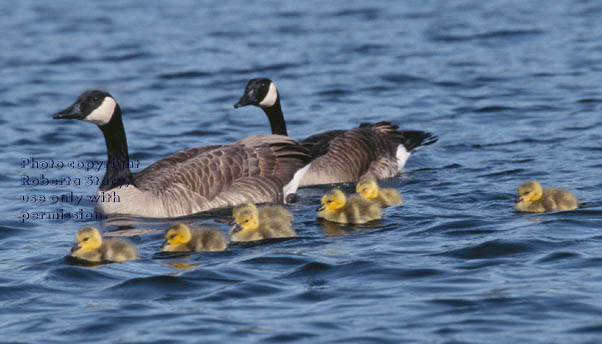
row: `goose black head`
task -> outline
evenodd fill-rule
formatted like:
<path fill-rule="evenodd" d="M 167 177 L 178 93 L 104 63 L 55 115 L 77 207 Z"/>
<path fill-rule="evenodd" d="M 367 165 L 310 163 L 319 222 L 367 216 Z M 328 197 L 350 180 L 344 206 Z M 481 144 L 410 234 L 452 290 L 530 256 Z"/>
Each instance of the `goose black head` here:
<path fill-rule="evenodd" d="M 263 108 L 268 108 L 275 105 L 279 97 L 277 88 L 271 80 L 266 78 L 256 78 L 250 80 L 246 86 L 244 95 L 240 99 L 233 107 L 237 108 L 248 105 L 254 105 Z"/>
<path fill-rule="evenodd" d="M 78 119 L 94 123 L 100 126 L 105 125 L 110 122 L 116 112 L 118 112 L 119 106 L 113 97 L 107 92 L 99 90 L 84 91 L 71 106 L 57 113 L 52 117 L 55 119 Z"/>

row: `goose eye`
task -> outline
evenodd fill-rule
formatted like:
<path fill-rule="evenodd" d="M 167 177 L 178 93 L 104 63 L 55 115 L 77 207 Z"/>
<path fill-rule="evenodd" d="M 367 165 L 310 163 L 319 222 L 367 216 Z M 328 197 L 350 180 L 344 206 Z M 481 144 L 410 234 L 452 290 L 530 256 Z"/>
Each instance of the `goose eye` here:
<path fill-rule="evenodd" d="M 173 233 L 170 237 L 170 239 L 172 239 L 176 237 L 175 233 L 174 235 Z"/>
<path fill-rule="evenodd" d="M 332 200 L 328 200 L 327 202 L 328 204 L 332 203 Z"/>
<path fill-rule="evenodd" d="M 94 102 L 98 102 L 99 101 L 99 97 L 95 96 L 94 95 L 93 100 Z"/>
<path fill-rule="evenodd" d="M 89 238 L 84 238 L 83 240 L 84 242 L 89 240 Z"/>
<path fill-rule="evenodd" d="M 247 219 L 243 222 L 246 223 L 250 222 L 249 221 L 249 219 Z"/>

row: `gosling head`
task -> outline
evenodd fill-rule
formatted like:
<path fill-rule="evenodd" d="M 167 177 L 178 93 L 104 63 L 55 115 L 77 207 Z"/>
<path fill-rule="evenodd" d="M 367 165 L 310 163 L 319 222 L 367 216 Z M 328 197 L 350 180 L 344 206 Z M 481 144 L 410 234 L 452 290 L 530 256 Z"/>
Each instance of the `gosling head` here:
<path fill-rule="evenodd" d="M 178 223 L 172 225 L 166 229 L 165 234 L 165 240 L 161 247 L 162 251 L 166 251 L 168 252 L 176 250 L 177 246 L 182 245 L 186 245 L 191 239 L 191 233 L 189 228 L 186 224 Z"/>
<path fill-rule="evenodd" d="M 329 191 L 322 197 L 321 202 L 322 206 L 317 211 L 322 211 L 327 210 L 331 211 L 340 209 L 344 207 L 346 203 L 346 196 L 341 190 L 337 189 L 333 189 Z"/>
<path fill-rule="evenodd" d="M 532 203 L 542 198 L 543 192 L 542 187 L 538 181 L 532 180 L 521 184 L 518 188 L 518 192 L 519 196 L 516 200 L 517 204 L 519 202 Z"/>
<path fill-rule="evenodd" d="M 268 108 L 274 106 L 279 99 L 278 91 L 274 83 L 270 79 L 264 78 L 256 78 L 249 81 L 245 89 L 245 93 L 233 107 L 237 108 L 248 105 L 254 105 L 263 108 Z"/>
<path fill-rule="evenodd" d="M 76 235 L 77 244 L 74 245 L 71 250 L 72 253 L 78 252 L 91 251 L 95 250 L 101 247 L 102 243 L 102 237 L 98 229 L 94 227 L 86 227 L 81 229 L 80 229 Z"/>
<path fill-rule="evenodd" d="M 94 123 L 102 127 L 110 122 L 116 116 L 120 116 L 121 112 L 119 106 L 113 97 L 107 92 L 99 90 L 84 91 L 71 106 L 57 113 L 52 117 L 55 119 L 78 119 Z"/>
<path fill-rule="evenodd" d="M 370 200 L 375 199 L 378 197 L 379 187 L 376 181 L 374 180 L 365 180 L 359 182 L 356 187 L 356 192 L 360 194 L 362 198 Z"/>
<path fill-rule="evenodd" d="M 256 230 L 259 226 L 259 215 L 257 207 L 251 203 L 245 203 L 237 206 L 233 209 L 233 213 L 234 221 L 232 222 L 231 233 L 236 233 L 242 231 L 251 231 Z"/>

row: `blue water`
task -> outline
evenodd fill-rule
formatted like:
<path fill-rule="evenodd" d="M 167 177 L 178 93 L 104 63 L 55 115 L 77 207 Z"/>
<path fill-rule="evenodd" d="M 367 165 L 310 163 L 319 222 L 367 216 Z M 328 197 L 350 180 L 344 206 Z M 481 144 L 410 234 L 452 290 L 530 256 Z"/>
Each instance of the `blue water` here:
<path fill-rule="evenodd" d="M 487 343 L 597 343 L 602 333 L 602 145 L 602 7 L 596 0 L 536 1 L 300 1 L 113 1 L 91 2 L 28 0 L 0 2 L 0 121 L 2 128 L 0 172 L 0 342 L 174 342 Z M 228 251 L 169 257 L 155 255 L 162 240 L 160 231 L 131 237 L 141 253 L 140 260 L 94 267 L 78 265 L 66 258 L 78 229 L 86 225 L 103 226 L 102 219 L 32 219 L 35 212 L 92 212 L 91 202 L 50 204 L 50 197 L 63 194 L 94 195 L 97 185 L 23 185 L 22 177 L 75 178 L 101 177 L 105 173 L 74 168 L 22 168 L 22 160 L 104 161 L 107 153 L 101 132 L 90 123 L 52 120 L 51 115 L 71 104 L 84 89 L 104 88 L 113 94 L 122 107 L 131 156 L 143 167 L 181 148 L 235 141 L 250 134 L 269 133 L 268 121 L 259 108 L 232 109 L 251 77 L 269 77 L 278 85 L 291 136 L 302 138 L 326 129 L 350 128 L 366 121 L 390 120 L 404 128 L 431 131 L 441 138 L 436 144 L 417 150 L 398 177 L 383 183 L 402 192 L 406 204 L 386 210 L 384 220 L 365 226 L 347 227 L 317 222 L 314 211 L 325 188 L 302 189 L 302 202 L 291 206 L 299 238 L 258 244 L 233 245 Z M 586 206 L 578 210 L 540 215 L 520 215 L 512 210 L 517 185 L 532 178 L 573 191 Z M 199 220 L 226 231 L 228 227 L 207 216 Z M 162 229 L 165 225 L 152 223 L 143 228 Z"/>

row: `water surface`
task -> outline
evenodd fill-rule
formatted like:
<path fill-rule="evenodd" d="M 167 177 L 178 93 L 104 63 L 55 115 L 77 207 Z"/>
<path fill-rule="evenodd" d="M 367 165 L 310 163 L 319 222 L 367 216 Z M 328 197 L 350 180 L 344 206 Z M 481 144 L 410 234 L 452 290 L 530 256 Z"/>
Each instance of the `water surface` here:
<path fill-rule="evenodd" d="M 102 342 L 379 342 L 479 343 L 488 342 L 554 343 L 598 343 L 602 329 L 601 219 L 602 154 L 602 47 L 600 40 L 602 7 L 595 1 L 438 1 L 326 2 L 235 1 L 203 3 L 192 1 L 150 3 L 145 1 L 85 2 L 27 0 L 1 3 L 0 120 L 3 130 L 1 170 L 0 341 L 29 343 L 89 341 Z M 403 128 L 426 130 L 439 135 L 440 141 L 413 154 L 400 176 L 383 183 L 402 192 L 406 204 L 386 210 L 384 219 L 370 225 L 346 227 L 321 223 L 315 219 L 315 209 L 326 188 L 302 189 L 302 202 L 291 206 L 299 238 L 256 244 L 238 244 L 223 252 L 168 257 L 156 256 L 162 233 L 133 236 L 142 259 L 97 267 L 80 266 L 66 258 L 77 230 L 86 225 L 102 226 L 102 219 L 23 219 L 23 215 L 38 212 L 91 212 L 92 203 L 38 201 L 43 196 L 95 194 L 97 185 L 23 185 L 23 178 L 101 178 L 104 172 L 77 168 L 22 168 L 22 160 L 104 161 L 106 154 L 102 133 L 90 123 L 52 120 L 51 115 L 71 104 L 84 89 L 101 88 L 111 92 L 122 107 L 131 157 L 143 167 L 181 148 L 231 142 L 249 135 L 269 132 L 268 121 L 258 108 L 233 109 L 249 77 L 270 77 L 279 87 L 290 136 L 302 138 L 329 128 L 351 128 L 365 121 L 390 120 Z M 511 210 L 517 185 L 532 178 L 574 191 L 586 206 L 578 210 L 541 215 L 520 215 Z M 228 227 L 203 216 L 198 222 L 211 223 L 225 232 Z"/>

